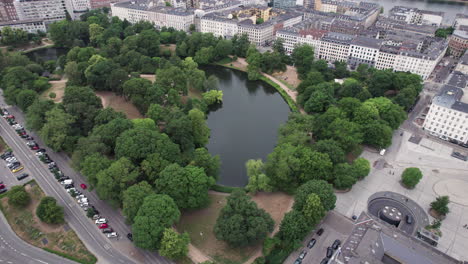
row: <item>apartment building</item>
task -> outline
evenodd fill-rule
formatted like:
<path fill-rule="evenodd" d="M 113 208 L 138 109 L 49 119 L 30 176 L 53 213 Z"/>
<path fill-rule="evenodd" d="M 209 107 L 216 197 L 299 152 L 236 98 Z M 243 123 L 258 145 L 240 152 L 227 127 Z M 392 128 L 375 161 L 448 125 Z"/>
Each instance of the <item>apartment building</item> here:
<path fill-rule="evenodd" d="M 375 66 L 376 61 L 379 57 L 379 52 L 383 42 L 383 40 L 365 37 L 361 36 L 358 36 L 351 41 L 349 53 L 348 62 L 351 65 L 367 64 L 370 66 Z"/>
<path fill-rule="evenodd" d="M 464 55 L 460 58 L 456 67 L 455 70 L 456 71 L 463 73 L 463 74 L 468 75 L 468 50 L 466 51 L 465 51 Z"/>
<path fill-rule="evenodd" d="M 423 128 L 432 134 L 445 139 L 454 140 L 462 144 L 467 144 L 468 140 L 468 97 L 461 88 L 448 84 L 442 88 L 440 93 L 432 99 L 432 102 L 424 123 Z"/>
<path fill-rule="evenodd" d="M 439 27 L 441 24 L 444 16 L 444 12 L 436 12 L 425 10 L 421 10 L 417 8 L 413 8 L 401 6 L 394 6 L 389 12 L 389 18 L 394 20 L 403 21 L 408 24 L 426 25 Z"/>
<path fill-rule="evenodd" d="M 273 0 L 272 2 L 272 6 L 275 8 L 291 8 L 296 6 L 296 0 Z"/>
<path fill-rule="evenodd" d="M 458 58 L 462 56 L 468 48 L 468 26 L 462 25 L 455 29 L 453 33 L 449 38 L 449 40 L 450 54 Z"/>
<path fill-rule="evenodd" d="M 361 24 L 365 28 L 367 28 L 374 24 L 378 17 L 380 12 L 380 6 L 376 4 L 372 3 L 364 2 L 340 1 L 330 0 L 315 0 L 314 5 L 314 11 L 310 10 L 306 10 L 305 13 L 312 13 L 312 16 L 315 16 L 319 14 L 322 16 L 328 16 L 322 14 L 316 12 L 330 13 L 328 15 L 342 21 L 352 21 Z M 305 19 L 306 18 L 311 15 L 304 14 Z"/>
<path fill-rule="evenodd" d="M 18 18 L 16 10 L 13 2 L 15 1 L 13 0 L 0 0 L 0 22 L 6 22 L 16 20 L 18 20 Z"/>
<path fill-rule="evenodd" d="M 305 29 L 290 27 L 278 31 L 275 38 L 281 38 L 283 41 L 283 45 L 287 53 L 291 53 L 296 45 L 307 44 L 313 47 L 316 52 L 314 54 L 317 58 L 320 47 L 321 39 L 328 31 L 324 30 L 309 28 L 310 29 Z"/>
<path fill-rule="evenodd" d="M 153 7 L 148 10 L 148 20 L 154 23 L 156 28 L 160 28 L 165 27 L 169 28 L 171 27 L 177 30 L 189 31 L 191 24 L 194 24 L 194 18 L 195 16 L 193 10 L 189 10 L 182 8 L 160 7 Z"/>
<path fill-rule="evenodd" d="M 321 39 L 318 51 L 318 58 L 323 59 L 329 61 L 347 61 L 349 56 L 350 45 L 355 36 L 351 35 L 333 32 L 327 32 Z"/>
<path fill-rule="evenodd" d="M 67 4 L 65 0 L 15 0 L 14 4 L 19 20 L 33 20 L 42 19 L 46 25 L 51 23 L 65 19 L 66 16 Z"/>
<path fill-rule="evenodd" d="M 21 29 L 30 33 L 36 33 L 39 31 L 46 32 L 46 26 L 43 19 L 39 19 L 31 20 L 11 21 L 4 22 L 0 22 L 0 30 L 1 30 L 5 27 L 9 27 L 13 29 Z"/>
<path fill-rule="evenodd" d="M 217 16 L 217 15 L 208 14 L 203 17 L 200 21 L 200 32 L 209 32 L 213 34 L 218 37 L 231 38 L 238 33 L 238 22 L 235 20 L 227 18 Z"/>
<path fill-rule="evenodd" d="M 382 16 L 380 16 L 372 28 L 378 30 L 383 34 L 387 32 L 397 31 L 404 32 L 412 34 L 423 34 L 427 36 L 434 36 L 437 29 L 437 27 L 426 25 L 409 24 L 401 20 L 397 20 Z"/>
<path fill-rule="evenodd" d="M 90 0 L 66 0 L 67 10 L 72 18 L 73 19 L 79 19 L 80 16 L 85 13 L 89 10 L 91 9 L 91 4 Z"/>
<path fill-rule="evenodd" d="M 112 0 L 90 0 L 90 3 L 91 9 L 94 9 L 106 7 L 110 7 L 111 1 Z"/>

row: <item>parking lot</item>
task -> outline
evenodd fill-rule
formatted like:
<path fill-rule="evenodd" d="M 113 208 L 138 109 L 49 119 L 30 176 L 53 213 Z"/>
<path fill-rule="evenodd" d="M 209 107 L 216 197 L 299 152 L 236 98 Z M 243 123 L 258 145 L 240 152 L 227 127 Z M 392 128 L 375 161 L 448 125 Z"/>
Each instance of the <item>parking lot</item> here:
<path fill-rule="evenodd" d="M 353 221 L 343 216 L 335 211 L 330 211 L 327 216 L 323 219 L 322 223 L 318 225 L 316 229 L 308 235 L 302 244 L 303 246 L 296 251 L 292 253 L 284 263 L 288 264 L 293 263 L 299 256 L 303 250 L 307 251 L 307 254 L 301 263 L 319 264 L 326 255 L 327 247 L 331 246 L 336 239 L 340 239 L 343 243 L 351 233 L 353 228 Z M 310 249 L 307 248 L 307 244 L 313 237 L 317 240 L 316 244 Z M 318 236 L 315 232 L 321 228 L 325 229 L 321 236 Z"/>

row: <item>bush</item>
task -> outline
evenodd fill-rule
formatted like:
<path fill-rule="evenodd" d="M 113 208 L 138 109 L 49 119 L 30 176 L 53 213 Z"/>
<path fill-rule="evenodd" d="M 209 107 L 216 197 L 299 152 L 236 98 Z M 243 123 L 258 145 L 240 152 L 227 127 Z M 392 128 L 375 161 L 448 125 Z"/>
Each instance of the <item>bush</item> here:
<path fill-rule="evenodd" d="M 42 198 L 36 210 L 36 214 L 40 220 L 46 223 L 51 224 L 56 224 L 63 223 L 64 221 L 64 211 L 62 207 L 58 205 L 57 204 L 55 198 L 47 196 Z"/>
<path fill-rule="evenodd" d="M 432 210 L 434 210 L 438 214 L 442 216 L 448 215 L 449 211 L 448 205 L 450 201 L 448 196 L 438 196 L 435 201 L 433 201 L 430 205 Z"/>
<path fill-rule="evenodd" d="M 9 198 L 8 203 L 13 206 L 19 208 L 25 207 L 29 204 L 31 199 L 29 193 L 27 193 L 24 187 L 25 186 L 13 186 L 9 192 L 8 196 Z"/>
<path fill-rule="evenodd" d="M 49 95 L 50 98 L 55 99 L 56 97 L 56 93 L 52 92 L 50 92 Z"/>
<path fill-rule="evenodd" d="M 413 168 L 406 168 L 402 175 L 402 183 L 408 188 L 412 189 L 418 184 L 422 177 L 422 173 L 420 170 L 420 169 L 412 167 Z"/>

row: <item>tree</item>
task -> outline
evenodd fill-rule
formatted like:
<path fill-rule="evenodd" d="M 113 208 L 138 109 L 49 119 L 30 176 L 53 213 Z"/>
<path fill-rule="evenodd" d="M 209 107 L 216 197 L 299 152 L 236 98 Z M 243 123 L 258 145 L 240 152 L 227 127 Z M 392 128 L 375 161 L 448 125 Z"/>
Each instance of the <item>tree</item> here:
<path fill-rule="evenodd" d="M 408 188 L 413 189 L 419 182 L 422 178 L 422 173 L 419 168 L 411 167 L 410 168 L 406 168 L 402 174 L 401 179 L 402 177 L 402 183 Z"/>
<path fill-rule="evenodd" d="M 191 160 L 190 165 L 199 167 L 204 169 L 205 172 L 207 176 L 212 177 L 215 181 L 218 179 L 219 173 L 220 163 L 220 159 L 218 155 L 212 156 L 208 151 L 206 148 L 196 148 L 193 154 L 192 162 Z"/>
<path fill-rule="evenodd" d="M 217 104 L 222 103 L 223 99 L 223 92 L 218 90 L 210 90 L 202 94 L 204 100 L 208 106 L 213 104 Z"/>
<path fill-rule="evenodd" d="M 293 61 L 298 71 L 298 73 L 302 78 L 300 79 L 304 79 L 307 73 L 309 73 L 312 67 L 314 56 L 314 52 L 313 47 L 307 44 L 303 44 L 295 47 L 291 55 Z"/>
<path fill-rule="evenodd" d="M 97 184 L 98 183 L 97 174 L 101 171 L 108 168 L 112 163 L 112 161 L 103 155 L 99 153 L 95 153 L 85 157 L 83 161 L 80 164 L 81 169 L 80 172 L 86 177 L 87 181 L 90 185 L 90 188 L 93 189 Z"/>
<path fill-rule="evenodd" d="M 342 146 L 345 151 L 350 151 L 359 144 L 363 141 L 363 136 L 360 125 L 349 121 L 345 119 L 337 118 L 330 124 L 324 132 L 326 138 L 330 138 L 335 140 Z"/>
<path fill-rule="evenodd" d="M 118 118 L 114 119 L 109 122 L 105 124 L 99 125 L 95 125 L 91 135 L 99 137 L 106 146 L 113 150 L 115 146 L 117 138 L 124 132 L 128 130 L 133 128 L 135 119 L 131 120 L 124 118 Z"/>
<path fill-rule="evenodd" d="M 188 233 L 179 234 L 171 228 L 166 228 L 163 233 L 163 237 L 161 241 L 161 246 L 158 251 L 160 255 L 174 260 L 180 259 L 187 256 L 188 250 L 188 246 L 190 242 L 190 238 Z"/>
<path fill-rule="evenodd" d="M 337 141 L 331 139 L 327 139 L 325 140 L 320 140 L 316 142 L 313 146 L 313 149 L 317 151 L 328 155 L 333 164 L 336 164 L 345 162 L 345 153 Z"/>
<path fill-rule="evenodd" d="M 295 194 L 294 200 L 295 202 L 293 206 L 294 210 L 302 211 L 306 204 L 307 199 L 310 194 L 314 193 L 318 195 L 325 210 L 328 211 L 334 209 L 336 200 L 336 197 L 333 190 L 332 185 L 322 180 L 311 180 L 300 186 L 297 190 Z"/>
<path fill-rule="evenodd" d="M 255 160 L 251 159 L 246 162 L 246 164 L 247 174 L 249 178 L 249 182 L 245 188 L 248 192 L 251 192 L 255 194 L 258 191 L 271 191 L 272 188 L 269 184 L 270 179 L 267 177 L 264 171 L 264 165 L 261 159 Z"/>
<path fill-rule="evenodd" d="M 164 230 L 172 225 L 180 219 L 180 212 L 175 203 L 169 196 L 161 194 L 152 194 L 145 198 L 135 218 L 132 227 L 134 244 L 138 247 L 149 250 L 155 250 L 160 248 Z"/>
<path fill-rule="evenodd" d="M 122 206 L 122 213 L 126 218 L 127 222 L 131 224 L 134 222 L 134 219 L 137 214 L 139 209 L 143 203 L 144 199 L 148 196 L 154 193 L 154 192 L 150 184 L 149 185 L 146 181 L 142 181 L 129 187 L 128 189 L 123 192 Z"/>
<path fill-rule="evenodd" d="M 453 33 L 454 29 L 453 27 L 449 27 L 445 28 L 438 28 L 435 32 L 435 36 L 438 37 L 442 38 L 446 38 Z"/>
<path fill-rule="evenodd" d="M 17 94 L 16 99 L 16 103 L 20 109 L 21 109 L 24 111 L 31 105 L 33 104 L 37 97 L 38 96 L 36 92 L 32 90 L 22 90 Z"/>
<path fill-rule="evenodd" d="M 46 145 L 50 147 L 55 151 L 60 151 L 64 149 L 68 139 L 67 138 L 71 129 L 71 125 L 75 122 L 75 118 L 71 115 L 67 113 L 59 107 L 56 107 L 51 110 L 45 113 L 45 123 L 39 133 L 41 137 L 44 141 Z"/>
<path fill-rule="evenodd" d="M 450 201 L 448 196 L 438 196 L 435 201 L 431 202 L 430 207 L 431 205 L 431 209 L 435 211 L 438 214 L 442 216 L 444 216 L 448 214 L 450 210 L 448 206 L 448 205 Z"/>
<path fill-rule="evenodd" d="M 228 55 L 232 53 L 232 49 L 233 49 L 232 43 L 230 40 L 226 40 L 222 39 L 216 45 L 213 52 L 214 52 L 214 59 L 216 60 L 220 60 L 227 57 Z"/>
<path fill-rule="evenodd" d="M 51 224 L 56 224 L 63 223 L 64 221 L 64 212 L 63 207 L 57 205 L 56 199 L 52 197 L 47 196 L 42 198 L 36 210 L 36 214 L 40 220 L 46 223 Z"/>
<path fill-rule="evenodd" d="M 207 125 L 206 122 L 205 114 L 201 111 L 200 110 L 195 108 L 189 111 L 188 116 L 191 121 L 192 125 L 192 129 L 194 140 L 195 145 L 199 147 L 201 147 L 205 146 L 208 142 L 210 134 L 210 130 Z"/>
<path fill-rule="evenodd" d="M 215 234 L 218 239 L 225 241 L 230 245 L 236 247 L 242 247 L 254 244 L 260 240 L 265 238 L 268 233 L 273 231 L 274 222 L 268 213 L 266 213 L 263 209 L 259 209 L 255 203 L 242 190 L 234 190 L 227 199 L 226 206 L 221 211 L 216 222 L 214 229 Z"/>
<path fill-rule="evenodd" d="M 195 167 L 190 165 L 184 168 L 177 164 L 171 164 L 162 170 L 159 176 L 160 176 L 155 182 L 156 189 L 158 193 L 166 194 L 171 197 L 180 209 L 194 209 L 203 207 L 207 205 L 209 201 L 208 192 L 209 188 L 215 183 L 213 178 L 207 176 L 202 168 Z"/>
<path fill-rule="evenodd" d="M 255 46 L 251 46 L 247 52 L 247 59 L 248 65 L 247 67 L 248 79 L 253 81 L 254 80 L 258 80 L 261 76 L 260 69 L 262 62 L 262 55 L 256 50 Z"/>
<path fill-rule="evenodd" d="M 374 146 L 378 148 L 386 148 L 391 144 L 393 131 L 389 126 L 385 124 L 385 122 L 375 120 L 362 127 L 364 134 L 364 143 Z"/>
<path fill-rule="evenodd" d="M 122 194 L 127 188 L 135 183 L 138 177 L 139 173 L 137 168 L 133 165 L 131 161 L 126 158 L 120 158 L 119 160 L 115 161 L 107 168 L 102 170 L 96 175 L 97 181 L 96 191 L 101 199 L 108 201 L 115 206 L 120 206 L 122 201 Z"/>
<path fill-rule="evenodd" d="M 26 206 L 30 203 L 31 198 L 29 193 L 27 192 L 26 191 L 24 186 L 13 186 L 8 193 L 8 201 L 9 205 L 10 205 L 17 208 L 22 208 Z"/>
<path fill-rule="evenodd" d="M 234 37 L 232 38 L 233 48 L 233 54 L 239 57 L 246 57 L 247 55 L 247 50 L 248 50 L 250 46 L 250 42 L 248 38 L 248 34 L 247 33 L 243 33 L 243 34 L 239 36 L 238 34 L 234 35 Z"/>
<path fill-rule="evenodd" d="M 101 37 L 102 39 L 102 34 L 104 30 L 104 28 L 97 24 L 93 23 L 91 24 L 89 24 L 89 34 L 91 43 L 95 46 L 96 46 L 99 44 Z"/>
<path fill-rule="evenodd" d="M 326 212 L 321 202 L 320 198 L 317 194 L 313 193 L 308 196 L 304 207 L 302 212 L 303 214 L 312 226 L 313 226 L 319 223 L 321 219 L 325 216 Z"/>
<path fill-rule="evenodd" d="M 296 244 L 300 243 L 313 227 L 309 224 L 309 220 L 299 211 L 295 210 L 292 210 L 286 213 L 281 223 L 278 235 L 282 240 L 284 245 L 288 245 L 292 247 Z"/>
<path fill-rule="evenodd" d="M 214 57 L 214 53 L 215 51 L 213 47 L 204 47 L 197 51 L 195 56 L 194 59 L 195 62 L 201 65 L 207 64 L 213 61 Z"/>
<path fill-rule="evenodd" d="M 369 161 L 364 158 L 361 158 L 361 157 L 354 160 L 351 166 L 351 168 L 353 176 L 354 177 L 359 180 L 362 179 L 367 176 L 370 172 L 370 165 Z"/>
<path fill-rule="evenodd" d="M 333 182 L 335 188 L 342 190 L 350 189 L 355 183 L 356 183 L 357 179 L 353 174 L 351 166 L 347 163 L 339 163 L 341 164 L 337 164 L 334 168 L 334 172 L 335 178 Z"/>

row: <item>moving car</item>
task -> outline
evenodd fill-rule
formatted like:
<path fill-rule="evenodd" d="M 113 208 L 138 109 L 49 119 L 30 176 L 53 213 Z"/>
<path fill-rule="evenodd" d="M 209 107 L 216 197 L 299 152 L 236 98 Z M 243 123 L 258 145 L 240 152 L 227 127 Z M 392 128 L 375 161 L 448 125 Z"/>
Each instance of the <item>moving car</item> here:
<path fill-rule="evenodd" d="M 87 185 L 83 183 L 81 185 L 80 183 L 80 187 L 84 190 L 87 189 Z"/>
<path fill-rule="evenodd" d="M 316 238 L 315 240 L 314 238 L 310 240 L 307 246 L 309 249 L 313 247 L 316 243 Z"/>
<path fill-rule="evenodd" d="M 14 173 L 18 172 L 24 169 L 24 167 L 22 166 L 17 168 L 16 168 L 11 171 Z"/>
<path fill-rule="evenodd" d="M 99 229 L 104 229 L 109 227 L 108 224 L 104 223 L 100 224 L 99 227 L 98 225 Z"/>

